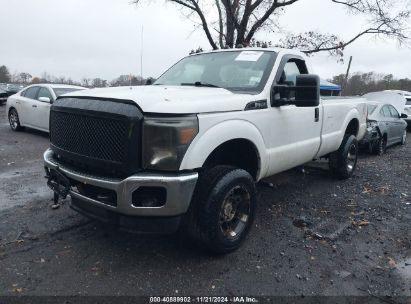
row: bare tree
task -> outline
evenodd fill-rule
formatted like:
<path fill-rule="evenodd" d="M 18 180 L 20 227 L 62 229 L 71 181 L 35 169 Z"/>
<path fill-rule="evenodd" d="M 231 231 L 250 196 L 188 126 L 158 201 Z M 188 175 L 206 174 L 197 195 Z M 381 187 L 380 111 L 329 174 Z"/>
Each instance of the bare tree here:
<path fill-rule="evenodd" d="M 213 49 L 224 48 L 232 48 L 236 46 L 249 46 L 253 44 L 256 33 L 264 29 L 280 33 L 279 17 L 287 8 L 302 0 L 168 0 L 164 0 L 175 4 L 182 9 L 186 16 L 202 28 L 210 44 Z M 350 38 L 346 40 L 341 39 L 337 34 L 312 31 L 294 34 L 287 34 L 274 45 L 291 48 L 298 48 L 309 54 L 326 51 L 333 55 L 342 56 L 343 49 L 365 35 L 393 38 L 402 43 L 409 39 L 409 31 L 408 24 L 410 16 L 410 0 L 327 0 L 338 6 L 342 6 L 348 15 L 359 15 L 365 18 L 367 26 L 356 33 Z M 142 0 L 134 0 L 133 3 L 139 4 Z M 268 41 L 262 44 L 267 45 Z"/>
<path fill-rule="evenodd" d="M 346 83 L 345 75 L 343 74 L 335 76 L 330 80 L 334 83 L 341 85 L 345 85 L 343 95 L 360 95 L 371 92 L 386 90 L 398 90 L 411 91 L 411 79 L 405 78 L 399 79 L 395 78 L 392 74 L 379 74 L 372 72 L 364 73 L 359 72 L 351 74 Z"/>
<path fill-rule="evenodd" d="M 7 67 L 3 65 L 4 66 L 0 66 L 0 83 L 6 83 L 10 82 L 11 78 L 10 72 L 9 71 Z"/>
<path fill-rule="evenodd" d="M 81 85 L 85 87 L 90 87 L 91 85 L 91 79 L 87 78 L 83 78 L 81 81 Z"/>
<path fill-rule="evenodd" d="M 31 74 L 24 72 L 23 72 L 19 74 L 19 78 L 22 83 L 25 84 L 29 82 L 31 80 L 32 76 Z"/>
<path fill-rule="evenodd" d="M 92 80 L 92 87 L 96 88 L 100 88 L 107 87 L 107 80 L 105 80 L 100 78 L 96 78 Z"/>

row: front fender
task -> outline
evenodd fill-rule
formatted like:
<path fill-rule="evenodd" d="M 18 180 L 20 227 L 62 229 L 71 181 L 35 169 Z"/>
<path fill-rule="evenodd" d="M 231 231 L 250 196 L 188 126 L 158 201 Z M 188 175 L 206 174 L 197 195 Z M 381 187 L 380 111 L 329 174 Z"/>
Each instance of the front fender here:
<path fill-rule="evenodd" d="M 245 139 L 253 143 L 259 155 L 260 165 L 258 180 L 267 173 L 268 165 L 266 147 L 263 138 L 257 127 L 248 121 L 244 120 L 231 120 L 218 123 L 201 132 L 202 127 L 200 122 L 200 132 L 191 144 L 184 157 L 179 170 L 190 170 L 202 167 L 209 155 L 218 147 L 222 144 L 231 140 L 238 139 Z"/>

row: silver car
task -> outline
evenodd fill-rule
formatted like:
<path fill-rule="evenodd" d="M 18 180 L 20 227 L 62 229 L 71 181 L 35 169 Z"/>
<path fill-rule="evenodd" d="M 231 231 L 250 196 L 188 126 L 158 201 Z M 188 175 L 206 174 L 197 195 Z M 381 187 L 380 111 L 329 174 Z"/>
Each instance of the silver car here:
<path fill-rule="evenodd" d="M 390 104 L 379 103 L 375 102 L 367 102 L 368 111 L 367 128 L 364 138 L 361 143 L 361 144 L 369 149 L 369 151 L 375 154 L 380 155 L 384 154 L 387 147 L 399 143 L 403 145 L 406 143 L 407 131 L 406 132 L 407 124 L 404 119 L 408 117 L 406 114 L 399 114 L 395 107 Z"/>

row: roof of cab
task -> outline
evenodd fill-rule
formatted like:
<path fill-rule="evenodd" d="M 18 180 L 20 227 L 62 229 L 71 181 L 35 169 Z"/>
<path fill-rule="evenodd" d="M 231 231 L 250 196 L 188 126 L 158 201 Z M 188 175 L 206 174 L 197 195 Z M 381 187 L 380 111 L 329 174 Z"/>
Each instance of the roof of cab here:
<path fill-rule="evenodd" d="M 208 51 L 197 53 L 192 54 L 192 56 L 194 55 L 212 53 L 224 52 L 237 51 L 263 51 L 267 52 L 268 51 L 278 53 L 284 53 L 297 56 L 306 57 L 306 55 L 302 52 L 297 50 L 281 48 L 271 47 L 266 48 L 256 47 L 248 47 L 246 48 L 236 48 L 220 49 Z"/>

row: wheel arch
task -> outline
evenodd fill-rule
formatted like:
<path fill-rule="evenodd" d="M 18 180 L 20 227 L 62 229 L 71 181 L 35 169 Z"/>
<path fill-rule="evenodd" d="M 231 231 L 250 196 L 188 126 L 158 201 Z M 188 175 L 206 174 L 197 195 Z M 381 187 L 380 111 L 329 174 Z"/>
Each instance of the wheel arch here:
<path fill-rule="evenodd" d="M 201 168 L 212 165 L 234 165 L 246 170 L 252 175 L 256 181 L 266 174 L 268 163 L 266 155 L 266 147 L 262 136 L 258 129 L 250 122 L 243 120 L 231 120 L 216 124 L 205 131 L 200 133 L 190 146 L 181 164 L 180 170 L 188 170 Z"/>

